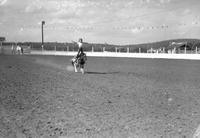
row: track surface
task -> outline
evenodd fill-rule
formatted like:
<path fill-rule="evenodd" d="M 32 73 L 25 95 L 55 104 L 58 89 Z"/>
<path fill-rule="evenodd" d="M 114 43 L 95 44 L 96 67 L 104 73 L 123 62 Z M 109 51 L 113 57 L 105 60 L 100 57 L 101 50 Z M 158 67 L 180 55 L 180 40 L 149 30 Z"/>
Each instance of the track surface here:
<path fill-rule="evenodd" d="M 187 138 L 192 136 L 200 122 L 200 61 L 180 60 L 141 59 L 115 58 L 89 58 L 86 67 L 86 74 L 84 75 L 67 71 L 67 66 L 70 66 L 70 57 L 48 56 L 10 56 L 0 55 L 0 138 L 66 138 L 70 137 L 77 138 L 91 137 L 98 138 L 158 138 Z"/>

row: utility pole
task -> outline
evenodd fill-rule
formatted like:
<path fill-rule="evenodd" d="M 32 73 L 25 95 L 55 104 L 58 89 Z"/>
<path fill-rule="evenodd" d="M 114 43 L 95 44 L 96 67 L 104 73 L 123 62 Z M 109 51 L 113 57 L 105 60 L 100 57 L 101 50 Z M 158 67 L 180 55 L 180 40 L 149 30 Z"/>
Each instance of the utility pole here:
<path fill-rule="evenodd" d="M 43 52 L 44 43 L 44 39 L 43 26 L 45 25 L 45 21 L 42 21 L 41 27 L 42 31 L 41 29 L 42 33 L 42 50 Z"/>

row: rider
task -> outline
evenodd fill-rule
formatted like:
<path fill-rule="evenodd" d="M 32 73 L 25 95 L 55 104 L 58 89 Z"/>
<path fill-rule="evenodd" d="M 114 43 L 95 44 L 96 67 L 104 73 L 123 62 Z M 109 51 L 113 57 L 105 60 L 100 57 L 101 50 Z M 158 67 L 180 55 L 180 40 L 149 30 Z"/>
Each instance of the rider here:
<path fill-rule="evenodd" d="M 83 39 L 81 37 L 77 43 L 78 45 L 78 53 L 76 57 L 78 59 L 81 55 L 81 54 L 85 53 L 83 51 Z"/>
<path fill-rule="evenodd" d="M 78 45 L 78 52 L 76 56 L 76 60 L 79 60 L 80 64 L 80 69 L 83 74 L 84 74 L 84 66 L 86 58 L 86 56 L 84 52 L 83 51 L 83 40 L 84 39 L 80 38 L 77 43 Z"/>

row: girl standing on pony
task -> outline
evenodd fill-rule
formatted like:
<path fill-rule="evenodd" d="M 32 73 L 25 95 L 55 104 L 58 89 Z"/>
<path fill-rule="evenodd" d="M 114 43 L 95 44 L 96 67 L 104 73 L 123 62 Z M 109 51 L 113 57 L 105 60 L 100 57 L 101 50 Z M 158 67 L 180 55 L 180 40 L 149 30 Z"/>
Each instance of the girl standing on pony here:
<path fill-rule="evenodd" d="M 78 41 L 79 42 L 74 42 L 74 41 L 72 42 L 77 43 L 78 47 L 78 52 L 76 56 L 75 57 L 75 62 L 79 65 L 81 73 L 84 74 L 84 66 L 85 62 L 87 59 L 86 55 L 83 51 L 83 41 L 81 37 Z M 75 72 L 77 72 L 76 66 L 75 68 Z"/>

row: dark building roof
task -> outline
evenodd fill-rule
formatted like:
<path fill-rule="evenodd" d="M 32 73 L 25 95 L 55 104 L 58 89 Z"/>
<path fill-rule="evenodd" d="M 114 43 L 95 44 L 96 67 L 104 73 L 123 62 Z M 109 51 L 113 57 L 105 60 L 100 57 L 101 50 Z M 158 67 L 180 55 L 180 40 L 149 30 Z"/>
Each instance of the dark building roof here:
<path fill-rule="evenodd" d="M 188 46 L 187 42 L 181 42 L 177 43 L 175 42 L 171 42 L 168 47 L 168 49 L 178 48 L 183 47 L 188 47 Z"/>
<path fill-rule="evenodd" d="M 4 37 L 0 37 L 0 42 L 2 42 L 6 40 L 6 38 Z"/>

